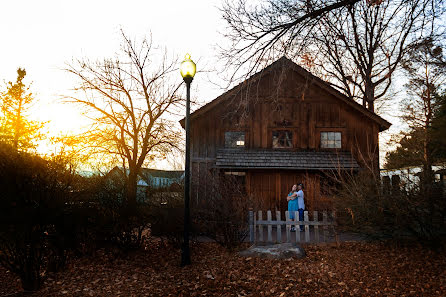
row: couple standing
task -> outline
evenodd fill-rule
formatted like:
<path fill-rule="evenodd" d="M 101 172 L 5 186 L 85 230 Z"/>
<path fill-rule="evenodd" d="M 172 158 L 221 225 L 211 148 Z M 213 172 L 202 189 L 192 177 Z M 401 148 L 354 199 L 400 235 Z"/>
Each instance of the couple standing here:
<path fill-rule="evenodd" d="M 301 184 L 296 185 L 296 184 L 292 186 L 292 189 L 290 193 L 289 193 L 287 197 L 288 205 L 288 209 L 291 221 L 295 219 L 295 212 L 298 211 L 299 213 L 299 221 L 303 221 L 305 206 L 304 201 L 303 184 L 299 183 Z M 304 227 L 305 226 L 301 225 L 299 230 L 303 231 Z M 292 226 L 290 231 L 296 231 L 294 226 Z"/>

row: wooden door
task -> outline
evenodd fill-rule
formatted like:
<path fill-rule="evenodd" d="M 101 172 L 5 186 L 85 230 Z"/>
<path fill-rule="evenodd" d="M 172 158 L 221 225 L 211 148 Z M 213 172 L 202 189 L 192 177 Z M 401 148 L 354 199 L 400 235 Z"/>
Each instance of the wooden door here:
<path fill-rule="evenodd" d="M 252 172 L 249 174 L 250 178 L 249 185 L 251 193 L 255 203 L 256 208 L 264 210 L 276 210 L 275 200 L 276 186 L 275 176 L 273 172 Z"/>

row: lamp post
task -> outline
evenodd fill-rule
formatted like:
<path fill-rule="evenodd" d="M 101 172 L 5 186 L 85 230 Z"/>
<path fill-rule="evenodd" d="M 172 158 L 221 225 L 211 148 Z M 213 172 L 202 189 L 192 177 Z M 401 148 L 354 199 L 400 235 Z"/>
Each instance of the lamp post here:
<path fill-rule="evenodd" d="M 187 91 L 186 104 L 186 116 L 185 120 L 186 140 L 185 174 L 184 195 L 184 238 L 181 253 L 181 266 L 189 265 L 191 263 L 190 256 L 189 240 L 190 218 L 190 206 L 189 208 L 190 200 L 190 118 L 190 85 L 193 79 L 196 72 L 196 64 L 190 59 L 190 55 L 186 54 L 185 60 L 181 63 L 180 70 L 181 75 L 183 79 L 186 84 Z"/>

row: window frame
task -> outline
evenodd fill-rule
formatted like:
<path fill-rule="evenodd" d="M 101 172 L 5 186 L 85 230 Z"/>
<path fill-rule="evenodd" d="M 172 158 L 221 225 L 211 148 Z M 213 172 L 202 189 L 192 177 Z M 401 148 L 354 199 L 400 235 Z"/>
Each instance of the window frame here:
<path fill-rule="evenodd" d="M 228 131 L 224 131 L 223 136 L 223 144 L 224 148 L 231 148 L 233 149 L 238 148 L 243 149 L 241 148 L 246 148 L 247 144 L 247 135 L 246 131 L 242 130 L 230 130 Z M 237 145 L 237 141 L 238 142 L 242 140 L 235 140 L 235 146 L 227 146 L 227 144 L 226 137 L 227 133 L 238 133 L 243 134 L 243 140 L 244 144 L 242 145 Z"/>
<path fill-rule="evenodd" d="M 287 128 L 273 128 L 270 130 L 269 137 L 269 147 L 276 150 L 290 150 L 295 148 L 296 136 L 295 129 Z M 289 147 L 274 147 L 273 142 L 273 136 L 274 132 L 279 132 L 281 131 L 286 132 L 290 132 L 291 134 L 291 146 Z"/>
<path fill-rule="evenodd" d="M 319 148 L 324 149 L 342 149 L 343 147 L 343 141 L 344 141 L 342 136 L 343 134 L 345 135 L 344 131 L 338 130 L 321 130 L 323 131 L 319 131 Z M 327 133 L 327 137 L 326 141 L 332 141 L 334 142 L 334 146 L 333 147 L 329 146 L 323 146 L 323 133 Z M 330 139 L 329 137 L 329 133 L 333 133 L 334 135 L 334 139 Z M 336 134 L 339 133 L 340 137 L 340 139 L 338 140 L 336 138 Z M 338 148 L 336 145 L 337 142 L 339 142 L 340 146 Z"/>

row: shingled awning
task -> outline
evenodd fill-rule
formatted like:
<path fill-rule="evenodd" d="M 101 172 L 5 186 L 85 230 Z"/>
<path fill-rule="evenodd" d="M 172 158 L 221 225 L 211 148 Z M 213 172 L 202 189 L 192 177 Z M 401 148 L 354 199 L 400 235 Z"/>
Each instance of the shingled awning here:
<path fill-rule="evenodd" d="M 312 170 L 355 169 L 359 169 L 359 166 L 353 156 L 348 152 L 314 152 L 300 151 L 296 152 L 292 151 L 251 150 L 231 149 L 218 149 L 216 159 L 216 167 L 224 169 L 289 169 Z"/>

